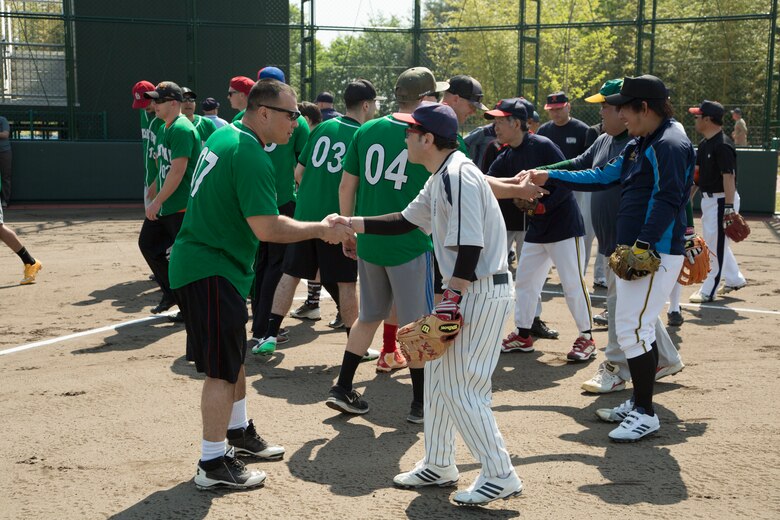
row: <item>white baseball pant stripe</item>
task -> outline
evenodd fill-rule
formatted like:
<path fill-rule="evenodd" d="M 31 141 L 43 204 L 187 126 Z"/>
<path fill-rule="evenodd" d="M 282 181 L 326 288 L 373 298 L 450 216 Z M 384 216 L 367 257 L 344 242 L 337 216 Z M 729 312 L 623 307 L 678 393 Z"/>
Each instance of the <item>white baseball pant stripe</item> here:
<path fill-rule="evenodd" d="M 515 327 L 529 329 L 533 323 L 535 304 L 540 295 L 548 273 L 552 265 L 556 266 L 567 304 L 580 332 L 592 329 L 591 301 L 582 273 L 584 264 L 583 243 L 582 237 L 573 237 L 558 242 L 541 244 L 526 242 L 519 260 L 515 285 Z"/>
<path fill-rule="evenodd" d="M 712 196 L 703 196 L 701 201 L 702 219 L 702 235 L 710 250 L 710 271 L 700 290 L 701 294 L 714 298 L 721 280 L 730 286 L 739 286 L 745 284 L 745 279 L 740 270 L 735 257 L 730 247 L 730 239 L 725 235 L 722 225 L 725 200 L 725 194 L 719 193 Z M 739 212 L 740 202 L 739 194 L 735 193 L 734 204 L 735 211 Z"/>
<path fill-rule="evenodd" d="M 507 231 L 507 256 L 511 250 L 513 242 L 516 244 L 516 251 L 518 264 L 527 231 Z M 542 307 L 541 294 L 538 300 L 535 313 L 535 317 L 540 317 L 542 312 Z"/>
<path fill-rule="evenodd" d="M 617 293 L 615 326 L 620 347 L 629 360 L 652 350 L 652 342 L 656 340 L 656 322 L 677 279 L 683 262 L 683 255 L 671 255 L 660 253 L 661 263 L 656 273 L 638 279 L 629 281 L 616 277 L 616 285 Z"/>
<path fill-rule="evenodd" d="M 491 409 L 492 395 L 491 377 L 498 361 L 503 327 L 512 302 L 512 288 L 510 283 L 494 285 L 491 276 L 474 282 L 463 294 L 461 308 L 464 324 L 454 343 L 441 358 L 428 363 L 425 369 L 424 430 L 425 462 L 441 466 L 449 466 L 455 463 L 455 431 L 459 432 L 472 455 L 482 464 L 482 475 L 489 477 L 507 476 L 513 469 L 511 460 Z"/>
<path fill-rule="evenodd" d="M 630 381 L 631 377 L 626 357 L 620 347 L 618 340 L 615 322 L 617 294 L 616 283 L 616 276 L 610 267 L 606 269 L 607 280 L 608 340 L 605 350 L 606 359 L 619 369 L 618 376 L 625 381 Z M 672 366 L 681 361 L 679 353 L 660 318 L 655 322 L 655 336 L 659 353 L 659 366 Z"/>

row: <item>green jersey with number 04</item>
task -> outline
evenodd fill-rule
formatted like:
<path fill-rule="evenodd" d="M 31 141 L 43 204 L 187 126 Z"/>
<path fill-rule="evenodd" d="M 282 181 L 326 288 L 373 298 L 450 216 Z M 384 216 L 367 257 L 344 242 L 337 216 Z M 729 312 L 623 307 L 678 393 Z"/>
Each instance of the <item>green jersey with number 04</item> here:
<path fill-rule="evenodd" d="M 405 139 L 407 124 L 387 116 L 366 123 L 357 130 L 349 147 L 344 162 L 344 171 L 360 177 L 355 214 L 361 216 L 373 216 L 402 211 L 418 194 L 431 174 L 421 165 L 409 163 Z M 384 266 L 391 266 L 403 264 L 432 249 L 431 238 L 418 229 L 408 233 L 392 236 L 382 235 L 358 234 L 357 253 L 360 258 L 371 263 Z"/>
<path fill-rule="evenodd" d="M 253 265 L 258 247 L 258 240 L 246 219 L 253 216 L 278 214 L 276 201 L 274 169 L 261 141 L 250 129 L 238 122 L 218 129 L 207 141 L 200 155 L 192 184 L 188 209 L 170 255 L 169 275 L 171 287 L 176 288 L 210 276 L 221 276 L 230 281 L 243 297 L 247 297 L 254 277 Z"/>
<path fill-rule="evenodd" d="M 302 115 L 297 120 L 298 125 L 293 131 L 288 143 L 281 145 L 274 143 L 266 144 L 265 149 L 269 154 L 276 171 L 276 178 L 277 204 L 281 206 L 291 201 L 295 201 L 295 187 L 294 170 L 298 162 L 298 158 L 303 150 L 310 134 L 310 130 L 308 124 Z"/>
<path fill-rule="evenodd" d="M 216 127 L 215 123 L 211 120 L 207 118 L 203 117 L 199 115 L 194 115 L 193 125 L 198 132 L 200 138 L 203 143 L 216 131 Z"/>
<path fill-rule="evenodd" d="M 168 126 L 162 125 L 157 134 L 157 149 L 156 153 L 158 170 L 157 181 L 157 193 L 162 190 L 174 159 L 183 157 L 188 159 L 184 175 L 176 189 L 162 204 L 159 212 L 160 216 L 169 215 L 186 209 L 192 176 L 199 155 L 201 151 L 201 144 L 200 137 L 191 122 L 184 115 L 180 115 Z"/>
<path fill-rule="evenodd" d="M 150 115 L 143 109 L 140 110 L 142 145 L 144 153 L 145 176 L 144 181 L 147 188 L 154 182 L 157 176 L 157 166 L 155 158 L 156 152 L 156 143 L 157 133 L 164 122 L 162 119 L 157 118 L 154 114 Z"/>
<path fill-rule="evenodd" d="M 299 163 L 306 167 L 298 190 L 295 220 L 318 222 L 331 213 L 339 213 L 339 188 L 343 167 L 343 159 L 356 130 L 360 127 L 360 123 L 348 117 L 342 116 L 323 122 L 315 128 L 299 158 Z"/>

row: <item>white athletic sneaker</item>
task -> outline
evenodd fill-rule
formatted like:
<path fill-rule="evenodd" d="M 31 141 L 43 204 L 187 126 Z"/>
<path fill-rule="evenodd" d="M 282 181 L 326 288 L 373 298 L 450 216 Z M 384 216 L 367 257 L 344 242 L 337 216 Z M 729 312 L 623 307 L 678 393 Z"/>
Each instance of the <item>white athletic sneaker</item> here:
<path fill-rule="evenodd" d="M 394 484 L 398 487 L 403 488 L 415 488 L 435 485 L 441 487 L 452 486 L 456 484 L 459 478 L 459 472 L 456 465 L 452 465 L 447 467 L 441 467 L 431 464 L 426 464 L 421 459 L 411 471 L 396 475 L 393 479 Z"/>
<path fill-rule="evenodd" d="M 621 378 L 617 375 L 619 371 L 618 367 L 608 362 L 602 362 L 599 366 L 597 372 L 592 378 L 581 385 L 581 388 L 587 392 L 596 393 L 606 393 L 618 391 L 625 389 L 626 381 Z"/>
<path fill-rule="evenodd" d="M 637 410 L 632 410 L 626 417 L 619 426 L 609 433 L 610 439 L 616 442 L 635 442 L 646 436 L 653 434 L 660 429 L 660 422 L 656 413 L 652 416 L 642 413 Z"/>
<path fill-rule="evenodd" d="M 739 285 L 733 286 L 725 284 L 719 287 L 716 292 L 719 295 L 725 295 L 735 291 L 739 290 L 747 285 L 747 282 L 746 282 Z"/>
<path fill-rule="evenodd" d="M 605 408 L 596 410 L 596 415 L 602 420 L 606 422 L 620 422 L 624 420 L 634 408 L 634 403 L 631 398 L 614 408 Z"/>
<path fill-rule="evenodd" d="M 498 499 L 507 499 L 511 497 L 519 495 L 522 491 L 523 485 L 522 481 L 513 470 L 508 477 L 503 479 L 495 477 L 491 478 L 484 478 L 481 473 L 473 484 L 464 491 L 456 493 L 453 499 L 458 505 L 483 505 Z"/>
<path fill-rule="evenodd" d="M 369 348 L 366 353 L 363 357 L 361 361 L 362 362 L 372 361 L 378 359 L 380 355 L 380 351 L 379 351 L 375 349 Z"/>
<path fill-rule="evenodd" d="M 706 303 L 711 302 L 715 299 L 701 293 L 701 290 L 698 290 L 688 297 L 691 303 Z"/>
<path fill-rule="evenodd" d="M 681 359 L 679 362 L 673 365 L 665 366 L 659 366 L 656 371 L 655 378 L 655 382 L 665 377 L 673 375 L 678 373 L 684 369 L 685 366 Z"/>

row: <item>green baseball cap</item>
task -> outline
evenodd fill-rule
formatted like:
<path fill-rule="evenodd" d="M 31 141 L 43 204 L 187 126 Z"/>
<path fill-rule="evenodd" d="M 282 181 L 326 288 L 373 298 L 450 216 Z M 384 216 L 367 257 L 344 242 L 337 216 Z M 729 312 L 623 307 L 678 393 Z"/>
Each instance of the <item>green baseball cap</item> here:
<path fill-rule="evenodd" d="M 612 79 L 605 82 L 600 89 L 598 93 L 586 98 L 585 101 L 589 103 L 603 103 L 606 101 L 604 97 L 619 93 L 623 83 L 623 79 Z"/>
<path fill-rule="evenodd" d="M 438 92 L 446 91 L 450 86 L 448 82 L 437 82 L 433 74 L 428 68 L 422 67 L 413 67 L 403 72 L 398 78 L 395 87 L 395 96 L 397 101 L 402 102 L 413 102 L 417 101 L 426 95 L 432 95 Z"/>

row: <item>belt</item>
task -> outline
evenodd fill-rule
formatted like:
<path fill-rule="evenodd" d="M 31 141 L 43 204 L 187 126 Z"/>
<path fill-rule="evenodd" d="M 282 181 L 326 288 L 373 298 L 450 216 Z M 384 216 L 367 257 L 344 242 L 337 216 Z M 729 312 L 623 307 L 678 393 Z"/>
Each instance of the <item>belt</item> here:
<path fill-rule="evenodd" d="M 492 274 L 492 278 L 494 285 L 508 284 L 509 282 L 509 277 L 508 273 L 504 272 L 505 273 Z"/>
<path fill-rule="evenodd" d="M 702 195 L 705 197 L 709 198 L 713 198 L 719 195 L 724 195 L 725 197 L 725 193 L 723 192 L 702 192 Z"/>

